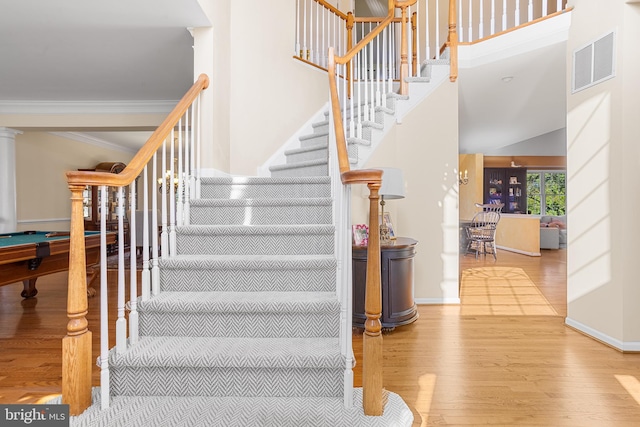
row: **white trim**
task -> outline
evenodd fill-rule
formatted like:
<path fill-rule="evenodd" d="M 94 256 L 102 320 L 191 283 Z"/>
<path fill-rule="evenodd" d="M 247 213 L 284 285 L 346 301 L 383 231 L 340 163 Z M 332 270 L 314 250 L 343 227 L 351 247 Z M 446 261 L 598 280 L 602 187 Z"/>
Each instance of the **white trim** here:
<path fill-rule="evenodd" d="M 49 134 L 72 140 L 104 148 L 133 153 L 137 153 L 138 149 L 129 148 L 98 138 L 83 133 L 75 132 L 48 132 Z"/>
<path fill-rule="evenodd" d="M 20 224 L 36 223 L 49 222 L 69 222 L 71 218 L 50 218 L 48 219 L 34 219 L 18 220 L 17 223 Z"/>
<path fill-rule="evenodd" d="M 460 298 L 416 298 L 414 302 L 418 305 L 432 305 L 453 304 L 460 304 Z"/>
<path fill-rule="evenodd" d="M 598 331 L 590 327 L 568 317 L 565 317 L 565 324 L 595 339 L 622 351 L 635 352 L 640 352 L 640 342 L 625 342 L 609 336 Z"/>
<path fill-rule="evenodd" d="M 0 114 L 80 114 L 84 115 L 89 114 L 168 114 L 177 104 L 178 100 L 136 101 L 38 101 L 2 100 L 0 103 Z"/>
<path fill-rule="evenodd" d="M 525 255 L 537 257 L 541 256 L 541 252 L 530 252 L 512 248 L 496 245 L 497 248 L 511 252 L 517 253 Z"/>

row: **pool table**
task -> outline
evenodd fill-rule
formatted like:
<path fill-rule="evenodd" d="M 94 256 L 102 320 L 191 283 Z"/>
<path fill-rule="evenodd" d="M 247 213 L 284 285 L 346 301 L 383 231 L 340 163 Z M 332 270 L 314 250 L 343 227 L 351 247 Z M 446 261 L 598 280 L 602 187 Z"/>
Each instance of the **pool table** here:
<path fill-rule="evenodd" d="M 23 298 L 30 298 L 37 296 L 36 282 L 37 278 L 44 275 L 69 270 L 69 254 L 70 238 L 67 232 L 25 231 L 4 234 L 0 234 L 0 286 L 23 281 L 24 290 L 20 293 Z M 100 262 L 100 232 L 88 230 L 85 234 L 85 242 L 86 262 L 88 277 L 88 290 L 91 282 L 97 274 L 93 267 Z M 107 244 L 115 243 L 115 233 L 107 233 Z"/>

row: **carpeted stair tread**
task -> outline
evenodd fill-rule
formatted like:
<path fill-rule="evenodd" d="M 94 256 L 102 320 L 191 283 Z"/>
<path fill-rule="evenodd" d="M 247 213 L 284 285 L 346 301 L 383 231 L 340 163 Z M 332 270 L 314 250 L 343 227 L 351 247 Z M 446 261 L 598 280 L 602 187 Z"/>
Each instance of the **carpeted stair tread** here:
<path fill-rule="evenodd" d="M 109 363 L 113 368 L 126 367 L 141 367 L 145 368 L 162 367 L 197 368 L 267 368 L 272 369 L 303 368 L 307 369 L 340 368 L 344 365 L 344 359 L 340 352 L 339 339 L 318 337 L 301 338 L 191 337 L 141 337 L 137 345 L 118 355 L 114 349 L 110 351 Z"/>
<path fill-rule="evenodd" d="M 245 270 L 262 270 L 267 269 L 271 270 L 296 269 L 322 268 L 331 269 L 335 269 L 336 265 L 336 261 L 334 255 L 304 255 L 244 255 L 240 256 L 236 255 L 177 255 L 173 257 L 165 258 L 161 258 L 159 261 L 161 267 L 167 269 L 177 268 L 210 269 L 224 270 L 225 269 L 234 270 L 239 268 Z"/>
<path fill-rule="evenodd" d="M 253 177 L 209 177 L 201 179 L 201 199 L 213 199 L 270 198 L 331 197 L 330 179 L 326 173 L 312 176 Z"/>
<path fill-rule="evenodd" d="M 309 160 L 300 162 L 295 164 L 290 164 L 276 165 L 269 167 L 270 171 L 277 171 L 301 168 L 312 166 L 322 166 L 327 165 L 328 161 L 327 159 L 317 159 L 315 160 Z"/>
<path fill-rule="evenodd" d="M 375 427 L 408 426 L 412 424 L 413 418 L 412 412 L 396 393 L 385 392 L 386 403 L 382 417 L 365 416 L 362 407 L 362 389 L 358 388 L 354 390 L 354 405 L 349 409 L 345 408 L 341 397 L 192 397 L 164 396 L 139 397 L 133 396 L 114 396 L 108 409 L 100 411 L 99 388 L 94 388 L 92 395 L 93 405 L 80 415 L 70 418 L 70 426 L 75 427 L 105 426 L 156 427 L 243 427 L 250 426 L 273 427 Z M 53 400 L 52 404 L 61 403 Z"/>
<path fill-rule="evenodd" d="M 328 225 L 290 224 L 292 225 L 257 225 L 253 226 L 239 225 L 194 225 L 182 226 L 177 229 L 177 235 L 184 235 L 201 236 L 204 235 L 237 235 L 241 236 L 270 235 L 329 235 L 334 233 L 334 226 Z"/>
<path fill-rule="evenodd" d="M 197 199 L 191 200 L 191 208 L 198 207 L 214 207 L 218 208 L 231 207 L 253 207 L 270 206 L 283 207 L 306 206 L 321 206 L 332 205 L 332 198 L 276 198 L 254 199 Z"/>
<path fill-rule="evenodd" d="M 337 261 L 334 255 L 295 255 L 178 255 L 174 257 L 160 259 L 161 290 L 166 291 L 192 292 L 197 291 L 277 291 L 281 292 L 292 291 L 335 291 Z"/>
<path fill-rule="evenodd" d="M 235 314 L 244 313 L 311 313 L 315 312 L 330 313 L 339 313 L 340 307 L 335 292 L 163 292 L 146 301 L 142 301 L 137 304 L 140 312 L 168 312 L 189 313 L 200 312 L 209 314 L 214 313 L 224 313 L 231 312 Z"/>

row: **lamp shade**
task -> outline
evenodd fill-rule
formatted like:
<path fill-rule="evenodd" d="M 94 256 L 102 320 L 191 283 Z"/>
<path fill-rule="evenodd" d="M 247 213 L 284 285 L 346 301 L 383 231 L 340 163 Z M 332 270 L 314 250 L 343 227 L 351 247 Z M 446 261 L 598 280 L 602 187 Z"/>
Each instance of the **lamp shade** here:
<path fill-rule="evenodd" d="M 378 168 L 383 171 L 381 188 L 378 193 L 386 199 L 400 199 L 405 197 L 404 190 L 404 181 L 402 171 L 397 168 Z"/>

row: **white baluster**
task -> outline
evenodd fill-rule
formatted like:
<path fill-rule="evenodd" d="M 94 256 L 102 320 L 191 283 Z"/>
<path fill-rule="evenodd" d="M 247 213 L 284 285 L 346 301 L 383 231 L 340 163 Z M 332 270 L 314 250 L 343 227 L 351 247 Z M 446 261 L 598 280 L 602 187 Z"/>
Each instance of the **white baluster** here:
<path fill-rule="evenodd" d="M 182 221 L 183 225 L 190 225 L 190 192 L 191 174 L 190 165 L 191 137 L 194 128 L 193 117 L 193 107 L 191 106 L 187 109 L 186 118 L 184 150 L 184 175 L 183 190 L 184 194 L 183 201 L 184 205 L 183 210 L 183 216 Z M 188 114 L 190 110 L 192 114 Z"/>
<path fill-rule="evenodd" d="M 159 258 L 158 221 L 158 212 L 157 179 L 158 175 L 157 166 L 157 151 L 153 156 L 153 160 L 152 175 L 153 179 L 152 188 L 152 222 L 151 226 L 153 231 L 152 236 L 152 272 L 151 291 L 153 295 L 158 295 L 160 290 L 159 281 Z"/>
<path fill-rule="evenodd" d="M 548 4 L 548 0 L 543 0 L 542 3 L 542 7 L 541 16 L 543 17 L 549 15 Z"/>
<path fill-rule="evenodd" d="M 459 42 L 464 42 L 463 16 L 463 0 L 459 0 L 458 9 L 458 32 Z M 439 49 L 439 45 L 437 42 L 436 47 L 437 51 L 436 55 L 438 55 Z M 439 20 L 439 15 L 437 14 L 436 22 L 440 21 Z M 436 6 L 438 3 L 438 1 L 436 1 Z"/>
<path fill-rule="evenodd" d="M 436 59 L 440 59 L 440 33 L 439 28 L 440 24 L 439 13 L 439 3 L 440 2 L 436 1 L 435 6 L 435 16 L 436 14 L 435 23 L 435 39 L 436 43 L 434 47 L 435 49 L 435 55 Z M 461 18 L 458 22 L 459 26 L 461 26 L 462 21 Z M 458 28 L 459 35 L 461 33 L 460 27 Z"/>
<path fill-rule="evenodd" d="M 495 0 L 491 0 L 491 10 L 490 31 L 490 35 L 496 34 L 495 33 L 496 30 L 495 25 Z"/>
<path fill-rule="evenodd" d="M 303 0 L 303 48 L 301 58 L 306 60 L 307 58 L 308 47 L 307 46 L 307 4 L 308 0 Z"/>
<path fill-rule="evenodd" d="M 296 0 L 296 18 L 295 37 L 294 56 L 296 56 L 301 57 L 300 46 L 300 23 L 301 17 L 300 4 L 300 0 Z"/>
<path fill-rule="evenodd" d="M 562 4 L 562 0 L 557 0 L 556 11 L 561 11 L 563 9 Z"/>
<path fill-rule="evenodd" d="M 352 81 L 348 82 L 351 95 L 350 99 L 345 98 L 345 102 L 349 102 L 351 116 L 349 122 L 350 123 L 349 128 L 349 137 L 353 138 L 356 136 L 355 119 L 354 93 L 354 84 L 353 79 L 354 81 L 353 68 L 353 59 L 345 65 L 349 67 L 349 71 L 351 76 L 351 80 Z"/>
<path fill-rule="evenodd" d="M 381 75 L 381 67 L 382 65 L 380 45 L 380 36 L 378 35 L 372 43 L 375 42 L 376 44 L 376 97 L 376 101 L 375 106 L 382 106 L 381 89 L 382 78 Z M 375 113 L 374 115 L 374 122 L 375 120 Z"/>
<path fill-rule="evenodd" d="M 326 29 L 326 25 L 325 18 L 328 12 L 326 9 L 322 8 L 322 35 L 321 54 L 321 58 L 322 62 L 321 65 L 326 68 L 327 66 L 327 58 L 326 54 L 327 50 L 326 41 L 326 35 L 325 31 Z"/>
<path fill-rule="evenodd" d="M 314 24 L 314 8 L 313 6 L 315 2 L 311 1 L 309 9 L 309 46 L 310 50 L 307 54 L 307 61 L 314 62 Z"/>
<path fill-rule="evenodd" d="M 526 22 L 531 22 L 533 19 L 533 4 L 532 0 L 529 0 L 528 5 L 528 21 Z"/>
<path fill-rule="evenodd" d="M 344 279 L 343 284 L 345 298 L 342 304 L 346 307 L 344 340 L 346 347 L 345 354 L 344 393 L 344 402 L 345 408 L 350 409 L 353 405 L 353 356 L 351 332 L 352 327 L 352 253 L 350 223 L 351 217 L 351 185 L 342 186 L 344 191 L 343 200 L 343 229 L 347 237 L 343 241 L 344 254 L 342 274 Z"/>
<path fill-rule="evenodd" d="M 370 102 L 369 106 L 370 112 L 369 118 L 371 121 L 375 121 L 375 113 L 374 109 L 375 103 L 374 70 L 374 66 L 373 43 L 369 43 L 369 70 L 370 92 Z M 369 34 L 372 30 L 372 25 L 370 22 L 369 27 Z"/>
<path fill-rule="evenodd" d="M 168 180 L 172 178 L 166 176 L 165 172 L 167 167 L 166 160 L 166 138 L 163 142 L 162 155 L 162 165 L 160 177 L 161 177 L 161 208 L 162 225 L 161 238 L 161 254 L 163 258 L 169 257 L 170 253 L 169 242 L 168 216 L 167 197 L 168 187 L 170 184 Z"/>
<path fill-rule="evenodd" d="M 108 299 L 107 272 L 106 218 L 108 193 L 106 186 L 100 186 L 99 190 L 101 194 L 100 199 L 100 228 L 101 232 L 100 239 L 100 320 L 100 372 L 101 410 L 108 409 L 110 402 L 110 389 L 109 358 L 109 340 Z"/>
<path fill-rule="evenodd" d="M 503 0 L 502 13 L 502 31 L 505 31 L 507 28 L 507 1 L 505 0 Z"/>
<path fill-rule="evenodd" d="M 143 207 L 142 211 L 143 223 L 142 225 L 143 229 L 142 253 L 143 257 L 143 261 L 141 278 L 142 282 L 142 300 L 145 301 L 150 298 L 151 290 L 150 254 L 149 251 L 150 240 L 149 231 L 149 207 L 148 174 L 148 165 L 145 165 L 143 172 Z M 155 162 L 155 153 L 153 162 Z"/>
<path fill-rule="evenodd" d="M 116 336 L 116 353 L 121 354 L 125 351 L 127 346 L 126 341 L 126 337 L 127 325 L 125 317 L 125 276 L 124 253 L 124 232 L 123 213 L 124 209 L 123 200 L 123 192 L 122 187 L 118 187 L 117 194 L 117 204 L 118 232 L 118 284 L 117 307 Z M 105 215 L 106 211 L 102 213 Z"/>
<path fill-rule="evenodd" d="M 393 38 L 394 28 L 392 23 L 387 33 L 388 39 L 388 53 L 387 76 L 387 93 L 393 93 L 393 56 L 394 52 L 393 45 Z"/>
<path fill-rule="evenodd" d="M 176 190 L 174 181 L 176 172 L 174 158 L 175 160 L 175 132 L 172 128 L 170 143 L 170 157 L 169 176 L 167 183 L 169 190 L 169 256 L 173 258 L 176 254 Z"/>
<path fill-rule="evenodd" d="M 361 50 L 363 63 L 363 67 L 362 71 L 364 76 L 363 82 L 360 84 L 363 84 L 364 98 L 364 104 L 363 106 L 364 110 L 363 121 L 369 121 L 369 115 L 368 102 L 369 96 L 368 85 L 368 81 L 367 62 L 368 64 L 367 55 L 367 49 L 366 47 Z M 364 27 L 362 27 L 362 35 L 364 38 Z"/>
<path fill-rule="evenodd" d="M 430 31 L 431 25 L 429 19 L 430 15 L 429 14 L 429 3 L 425 7 L 425 41 L 426 47 L 425 54 L 427 60 L 431 59 L 431 47 L 430 43 L 431 43 Z M 435 5 L 436 9 L 436 22 L 437 20 L 437 0 Z"/>
<path fill-rule="evenodd" d="M 416 77 L 420 76 L 420 57 L 421 59 L 420 51 L 421 53 L 420 44 L 420 18 L 419 20 L 420 15 L 419 10 L 420 12 L 419 3 L 420 2 L 416 3 L 416 30 L 415 30 L 417 35 L 416 40 L 416 48 L 417 54 L 416 59 L 417 63 L 416 72 Z"/>
<path fill-rule="evenodd" d="M 314 35 L 315 43 L 315 64 L 321 64 L 320 57 L 321 52 L 320 51 L 320 44 L 319 46 L 320 38 L 320 15 L 323 7 L 316 3 L 316 10 L 315 14 L 316 18 L 316 34 Z"/>
<path fill-rule="evenodd" d="M 362 83 L 363 85 L 362 78 L 363 71 L 362 68 L 362 52 L 358 52 L 356 56 L 357 66 L 358 94 L 357 98 L 358 102 L 358 111 L 357 138 L 363 139 L 363 130 L 362 126 L 363 118 L 363 108 Z"/>
<path fill-rule="evenodd" d="M 196 169 L 195 192 L 195 198 L 200 200 L 201 196 L 201 107 L 201 95 L 198 95 L 196 103 L 196 107 L 197 113 L 196 117 L 197 121 L 197 137 L 195 142 L 196 146 L 196 154 L 195 165 Z"/>
<path fill-rule="evenodd" d="M 129 345 L 135 345 L 138 341 L 138 323 L 137 300 L 137 268 L 136 245 L 136 214 L 135 216 L 136 207 L 135 203 L 136 195 L 135 178 L 130 185 L 130 237 L 129 252 L 130 258 L 130 284 L 129 307 L 130 311 L 129 316 Z"/>
<path fill-rule="evenodd" d="M 176 226 L 183 226 L 183 214 L 184 210 L 183 197 L 183 137 L 184 128 L 182 126 L 182 122 L 183 118 L 180 118 L 178 122 L 178 146 L 177 150 L 178 158 L 177 170 L 178 184 L 176 198 Z M 186 121 L 185 124 L 186 127 Z"/>
<path fill-rule="evenodd" d="M 480 0 L 479 15 L 479 23 L 478 38 L 481 39 L 484 37 L 484 9 L 483 0 Z"/>
<path fill-rule="evenodd" d="M 517 0 L 515 2 L 514 22 L 514 27 L 516 27 L 520 25 L 520 2 L 521 1 Z"/>
<path fill-rule="evenodd" d="M 472 10 L 472 0 L 469 0 L 468 5 L 469 6 L 468 11 L 468 41 L 473 41 L 473 22 L 472 15 L 473 17 Z"/>

